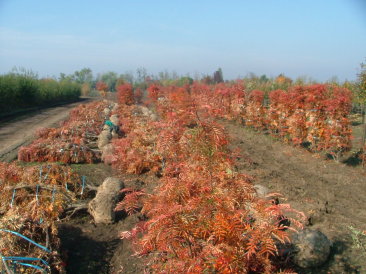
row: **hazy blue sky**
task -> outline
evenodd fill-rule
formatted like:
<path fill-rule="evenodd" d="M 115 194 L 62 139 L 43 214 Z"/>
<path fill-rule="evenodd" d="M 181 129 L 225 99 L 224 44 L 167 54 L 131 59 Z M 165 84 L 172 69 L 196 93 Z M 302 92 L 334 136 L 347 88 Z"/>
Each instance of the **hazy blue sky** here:
<path fill-rule="evenodd" d="M 119 0 L 111 1 L 89 0 L 85 1 L 51 0 L 0 0 L 0 73 L 6 73 L 16 66 L 34 70 L 41 76 L 58 76 L 60 72 L 71 73 L 84 67 L 90 67 L 94 73 L 113 71 L 120 73 L 127 71 L 134 71 L 139 67 L 144 67 L 152 74 L 163 70 L 174 71 L 180 74 L 211 73 L 220 66 L 226 80 L 251 72 L 273 76 L 283 73 L 293 78 L 305 75 L 318 80 L 326 80 L 333 76 L 338 76 L 340 80 L 354 80 L 359 68 L 359 64 L 366 59 L 366 0 L 203 0 Z"/>

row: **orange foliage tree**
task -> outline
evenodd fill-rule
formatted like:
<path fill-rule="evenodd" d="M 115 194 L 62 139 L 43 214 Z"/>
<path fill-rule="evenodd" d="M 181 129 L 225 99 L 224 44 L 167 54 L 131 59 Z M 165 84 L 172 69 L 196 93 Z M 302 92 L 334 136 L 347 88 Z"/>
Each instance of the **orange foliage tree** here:
<path fill-rule="evenodd" d="M 201 109 L 204 108 L 206 113 L 216 117 L 231 119 L 243 118 L 245 125 L 260 129 L 269 130 L 273 135 L 277 136 L 287 143 L 298 145 L 309 143 L 311 151 L 325 151 L 336 159 L 351 147 L 351 129 L 348 116 L 351 104 L 351 92 L 347 89 L 332 85 L 324 84 L 292 86 L 285 90 L 274 90 L 269 93 L 269 107 L 264 105 L 265 93 L 260 90 L 254 90 L 249 93 L 245 90 L 244 84 L 240 82 L 232 84 L 207 85 L 195 83 L 185 88 L 195 102 L 200 102 Z M 175 87 L 167 87 L 171 90 Z M 161 93 L 167 92 L 162 89 Z M 162 104 L 165 108 L 166 103 Z"/>
<path fill-rule="evenodd" d="M 253 90 L 249 95 L 248 102 L 245 111 L 245 123 L 247 126 L 251 126 L 257 129 L 262 129 L 265 127 L 266 123 L 265 109 L 263 104 L 264 96 L 264 92 L 259 90 Z"/>
<path fill-rule="evenodd" d="M 247 94 L 242 83 L 227 85 L 221 84 L 214 86 L 195 83 L 184 87 L 151 85 L 148 89 L 149 95 L 161 120 L 153 124 L 149 119 L 129 114 L 124 117 L 129 120 L 126 138 L 115 141 L 117 148 L 114 166 L 122 172 L 141 173 L 146 171 L 159 172 L 161 178 L 158 186 L 150 195 L 140 189 L 124 189 L 125 199 L 117 205 L 117 210 L 124 210 L 130 214 L 140 210 L 146 220 L 138 223 L 132 230 L 121 232 L 121 238 L 133 240 L 138 255 L 149 255 L 151 271 L 156 272 L 202 273 L 209 272 L 232 273 L 273 273 L 276 269 L 276 258 L 278 254 L 278 244 L 288 242 L 288 231 L 302 226 L 300 221 L 304 219 L 304 215 L 294 210 L 287 204 L 278 204 L 275 199 L 264 199 L 257 196 L 250 177 L 235 171 L 235 157 L 228 147 L 228 137 L 223 128 L 212 120 L 216 117 L 232 119 L 235 114 L 243 117 L 247 124 L 259 129 L 265 128 L 288 142 L 299 144 L 310 140 L 313 150 L 324 150 L 336 153 L 346 150 L 349 146 L 350 135 L 348 117 L 350 95 L 347 90 L 327 85 L 297 86 L 287 90 L 277 90 L 269 93 L 270 104 L 268 108 L 263 106 L 264 95 L 263 91 L 255 90 Z M 125 107 L 119 111 L 132 112 Z"/>
<path fill-rule="evenodd" d="M 104 99 L 106 96 L 106 94 L 109 88 L 107 84 L 106 83 L 102 81 L 98 81 L 96 84 L 96 88 L 100 93 L 100 94 Z"/>
<path fill-rule="evenodd" d="M 133 238 L 138 255 L 149 255 L 151 269 L 156 272 L 197 273 L 211 272 L 234 273 L 248 272 L 271 273 L 276 269 L 273 260 L 277 254 L 277 243 L 288 241 L 287 226 L 283 216 L 289 211 L 294 212 L 300 220 L 303 216 L 285 204 L 277 204 L 270 200 L 257 198 L 251 180 L 248 176 L 235 172 L 233 156 L 228 147 L 228 139 L 224 129 L 209 118 L 206 111 L 212 107 L 201 106 L 190 92 L 179 89 L 159 87 L 159 97 L 157 109 L 163 112 L 158 114 L 165 119 L 156 124 L 159 133 L 156 140 L 156 149 L 161 158 L 162 177 L 159 185 L 152 194 L 147 195 L 140 190 L 125 189 L 126 197 L 116 208 L 132 213 L 141 206 L 142 212 L 149 219 L 138 224 L 130 231 L 121 232 L 121 238 Z M 301 227 L 300 223 L 295 219 L 291 219 L 292 223 Z"/>

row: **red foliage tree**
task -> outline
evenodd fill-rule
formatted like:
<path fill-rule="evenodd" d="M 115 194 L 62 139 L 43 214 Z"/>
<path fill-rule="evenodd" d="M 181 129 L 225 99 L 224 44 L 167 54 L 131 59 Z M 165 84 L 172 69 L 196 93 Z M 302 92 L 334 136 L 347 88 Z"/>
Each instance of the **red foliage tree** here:
<path fill-rule="evenodd" d="M 102 81 L 98 81 L 96 84 L 96 88 L 98 91 L 102 91 L 107 92 L 109 88 L 107 84 L 106 83 Z"/>
<path fill-rule="evenodd" d="M 272 273 L 275 269 L 272 259 L 277 255 L 276 242 L 288 241 L 286 228 L 281 221 L 286 212 L 291 210 L 289 206 L 284 204 L 275 204 L 268 200 L 261 199 L 256 196 L 251 180 L 248 176 L 234 172 L 234 157 L 228 148 L 228 139 L 224 129 L 206 116 L 206 109 L 212 110 L 217 98 L 206 97 L 203 105 L 196 99 L 212 94 L 212 90 L 197 86 L 189 90 L 172 87 L 168 88 L 159 88 L 158 113 L 164 120 L 156 124 L 154 132 L 150 131 L 149 139 L 154 138 L 155 152 L 161 162 L 162 176 L 159 185 L 152 194 L 147 195 L 138 190 L 126 190 L 128 197 L 118 205 L 118 209 L 123 209 L 130 213 L 142 206 L 142 213 L 149 219 L 138 224 L 130 231 L 121 232 L 121 238 L 132 238 L 135 242 L 138 255 L 149 255 L 152 270 L 158 272 L 199 273 L 208 272 L 241 273 L 245 272 Z M 123 171 L 132 165 L 132 170 L 141 169 L 141 162 L 151 158 L 150 145 L 146 146 L 146 139 L 142 142 L 138 141 L 142 138 L 134 133 L 138 126 L 127 135 L 120 148 L 124 150 L 116 153 L 122 157 L 115 163 L 123 166 Z M 259 92 L 252 94 L 259 106 L 261 100 Z M 291 219 L 292 223 L 301 226 L 297 220 Z M 139 152 L 134 145 L 135 140 L 139 145 Z M 196 94 L 195 89 L 202 92 Z M 127 140 L 129 134 L 132 140 Z M 301 219 L 301 214 L 296 212 Z"/>
<path fill-rule="evenodd" d="M 102 81 L 98 81 L 96 84 L 96 88 L 99 92 L 103 99 L 104 98 L 105 98 L 107 94 L 108 89 L 109 89 L 108 85 L 104 82 Z"/>
<path fill-rule="evenodd" d="M 264 92 L 259 90 L 253 90 L 249 95 L 248 102 L 246 107 L 245 116 L 245 123 L 247 126 L 251 126 L 257 129 L 262 129 L 266 126 L 266 122 L 265 109 L 263 105 L 264 96 Z"/>
<path fill-rule="evenodd" d="M 117 93 L 117 98 L 119 103 L 121 104 L 130 105 L 134 104 L 134 95 L 132 85 L 128 83 L 124 84 L 123 84 L 116 87 Z"/>
<path fill-rule="evenodd" d="M 159 94 L 160 88 L 157 84 L 152 84 L 147 88 L 148 94 L 148 96 L 150 100 L 154 103 L 157 102 L 158 98 L 159 98 Z"/>

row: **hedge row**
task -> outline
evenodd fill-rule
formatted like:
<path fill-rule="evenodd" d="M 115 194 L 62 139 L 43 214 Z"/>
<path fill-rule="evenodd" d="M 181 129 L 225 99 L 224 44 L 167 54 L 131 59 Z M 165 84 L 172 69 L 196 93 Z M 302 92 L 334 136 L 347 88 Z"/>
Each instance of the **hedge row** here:
<path fill-rule="evenodd" d="M 25 108 L 41 106 L 53 103 L 76 100 L 80 96 L 81 90 L 80 84 L 64 81 L 59 82 L 53 79 L 38 79 L 32 76 L 11 73 L 4 75 L 0 75 L 0 113 L 5 113 L 7 112 Z"/>

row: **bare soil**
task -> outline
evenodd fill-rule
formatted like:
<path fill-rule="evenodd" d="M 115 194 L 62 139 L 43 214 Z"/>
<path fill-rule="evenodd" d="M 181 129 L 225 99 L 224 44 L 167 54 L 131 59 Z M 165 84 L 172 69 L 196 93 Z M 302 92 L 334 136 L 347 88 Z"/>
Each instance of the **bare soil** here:
<path fill-rule="evenodd" d="M 141 214 L 136 214 L 129 216 L 123 213 L 117 214 L 117 219 L 115 223 L 111 224 L 94 224 L 93 220 L 89 214 L 85 211 L 78 214 L 70 219 L 64 220 L 59 223 L 59 236 L 61 240 L 61 247 L 66 268 L 67 273 L 77 274 L 92 273 L 144 273 L 145 263 L 143 259 L 133 256 L 134 252 L 130 240 L 121 240 L 119 236 L 120 232 L 132 229 L 142 218 Z M 87 176 L 87 183 L 98 186 L 103 182 L 106 177 L 113 176 L 118 176 L 123 182 L 126 187 L 133 187 L 144 188 L 151 191 L 156 185 L 158 178 L 154 175 L 127 175 L 119 176 L 107 165 L 100 163 L 101 164 L 83 165 L 72 165 L 73 169 L 82 175 Z"/>

